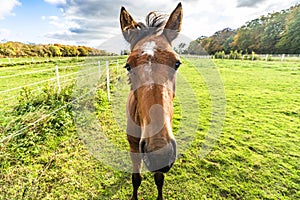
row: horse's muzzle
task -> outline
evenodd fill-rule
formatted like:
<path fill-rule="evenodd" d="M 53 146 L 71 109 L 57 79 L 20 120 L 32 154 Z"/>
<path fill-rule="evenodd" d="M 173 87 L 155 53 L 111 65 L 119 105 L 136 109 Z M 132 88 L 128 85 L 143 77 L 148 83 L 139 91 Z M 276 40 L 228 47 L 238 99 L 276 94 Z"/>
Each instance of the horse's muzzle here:
<path fill-rule="evenodd" d="M 147 145 L 146 143 L 142 141 L 140 145 L 140 151 L 142 154 L 142 158 L 148 170 L 152 172 L 161 172 L 165 173 L 169 171 L 173 165 L 176 159 L 177 153 L 177 145 L 175 140 L 171 140 L 170 142 L 163 147 L 155 151 L 149 152 L 147 150 Z"/>

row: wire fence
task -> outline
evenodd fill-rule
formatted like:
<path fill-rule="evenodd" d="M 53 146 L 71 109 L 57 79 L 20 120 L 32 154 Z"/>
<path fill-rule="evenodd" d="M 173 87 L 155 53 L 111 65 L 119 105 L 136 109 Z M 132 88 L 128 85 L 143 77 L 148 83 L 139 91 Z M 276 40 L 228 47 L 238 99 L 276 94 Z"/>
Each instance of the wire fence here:
<path fill-rule="evenodd" d="M 110 97 L 110 80 L 117 78 L 124 75 L 124 70 L 119 70 L 119 60 L 106 60 L 105 62 L 98 60 L 93 59 L 86 63 L 80 65 L 66 66 L 61 66 L 57 65 L 49 69 L 38 70 L 22 73 L 0 76 L 0 81 L 11 79 L 19 80 L 19 85 L 15 87 L 10 88 L 6 88 L 0 91 L 0 101 L 1 99 L 0 113 L 9 113 L 11 108 L 12 109 L 17 102 L 17 98 L 20 92 L 25 88 L 29 88 L 31 92 L 34 92 L 37 96 L 45 86 L 49 86 L 56 89 L 59 92 L 64 87 L 73 83 L 77 81 L 85 81 L 89 79 L 89 77 L 96 75 L 100 80 L 101 76 L 103 81 L 102 85 L 106 85 L 107 91 L 107 96 L 109 101 Z M 96 90 L 93 88 L 65 105 L 42 115 L 43 116 L 39 118 L 32 122 L 5 136 L 3 134 L 0 134 L 0 143 L 3 143 L 9 141 L 14 137 L 19 135 L 25 132 L 29 128 L 36 125 L 43 120 L 51 116 L 73 103 L 83 98 L 87 95 Z M 5 121 L 6 124 L 12 124 L 16 121 L 18 117 L 12 119 L 11 120 L 9 116 L 5 116 L 1 114 L 0 121 Z M 24 84 L 20 80 L 29 78 L 30 77 L 36 77 L 37 75 L 41 80 Z M 110 78 L 110 70 L 116 72 L 117 76 Z M 1 129 L 4 130 L 4 127 L 0 127 L 0 133 L 1 133 Z"/>
<path fill-rule="evenodd" d="M 255 61 L 253 60 L 270 61 L 282 61 L 280 62 L 289 61 L 300 61 L 300 54 L 253 54 L 245 55 L 247 54 L 241 55 L 228 55 L 230 54 L 226 55 L 219 56 L 211 55 L 181 55 L 184 57 L 190 58 L 209 59 L 223 59 L 242 60 L 248 60 Z"/>
<path fill-rule="evenodd" d="M 118 64 L 118 60 L 113 60 L 105 62 L 95 61 L 91 60 L 91 62 L 81 64 L 77 65 L 67 66 L 61 66 L 57 65 L 50 68 L 19 73 L 0 76 L 0 82 L 3 84 L 0 84 L 0 94 L 1 106 L 7 106 L 16 102 L 13 101 L 17 97 L 22 89 L 27 88 L 31 89 L 33 91 L 37 92 L 43 88 L 47 84 L 58 88 L 58 89 L 73 81 L 74 81 L 78 78 L 79 74 L 87 71 L 91 71 L 91 73 L 99 73 L 104 70 L 100 69 L 105 67 L 105 65 L 113 65 L 113 63 L 116 68 Z M 18 70 L 14 68 L 13 73 L 17 72 Z M 86 68 L 86 70 L 78 70 L 82 68 Z"/>

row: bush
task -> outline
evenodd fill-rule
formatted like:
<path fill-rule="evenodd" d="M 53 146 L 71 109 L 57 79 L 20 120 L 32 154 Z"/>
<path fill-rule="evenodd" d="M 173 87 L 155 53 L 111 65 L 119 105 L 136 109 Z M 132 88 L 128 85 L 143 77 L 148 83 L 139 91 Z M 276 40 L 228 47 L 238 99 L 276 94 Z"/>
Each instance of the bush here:
<path fill-rule="evenodd" d="M 238 52 L 237 50 L 233 51 L 230 51 L 229 58 L 230 59 L 242 59 L 242 51 Z"/>
<path fill-rule="evenodd" d="M 249 59 L 254 60 L 259 60 L 259 58 L 255 52 L 253 51 L 252 50 L 251 58 Z"/>
<path fill-rule="evenodd" d="M 217 59 L 224 59 L 225 57 L 225 53 L 223 50 L 222 52 L 218 51 L 219 52 L 216 52 L 214 57 Z"/>
<path fill-rule="evenodd" d="M 72 99 L 73 83 L 71 86 L 67 86 L 59 93 L 52 87 L 48 86 L 43 89 L 42 93 L 34 94 L 31 90 L 24 88 L 18 98 L 18 104 L 15 106 L 10 114 L 11 118 L 16 120 L 13 122 L 6 122 L 4 130 L 2 134 L 2 138 L 7 137 L 7 140 L 3 141 L 7 152 L 18 152 L 17 154 L 13 153 L 18 157 L 10 159 L 16 159 L 20 162 L 25 163 L 29 160 L 28 155 L 34 156 L 39 154 L 40 150 L 44 148 L 45 143 L 54 138 L 62 136 L 70 129 L 74 126 L 72 112 L 72 105 L 71 103 Z M 9 138 L 10 134 L 17 134 L 13 137 Z"/>

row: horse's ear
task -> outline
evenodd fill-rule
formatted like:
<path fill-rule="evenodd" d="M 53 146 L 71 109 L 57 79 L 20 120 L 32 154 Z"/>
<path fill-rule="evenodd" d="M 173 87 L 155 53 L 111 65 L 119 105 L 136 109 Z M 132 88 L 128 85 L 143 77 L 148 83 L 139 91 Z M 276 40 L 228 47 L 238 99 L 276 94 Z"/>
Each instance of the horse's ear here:
<path fill-rule="evenodd" d="M 121 9 L 120 18 L 121 29 L 124 37 L 126 41 L 127 41 L 131 44 L 132 42 L 133 37 L 134 39 L 134 34 L 137 32 L 135 31 L 139 25 L 138 24 L 126 10 L 123 6 Z"/>
<path fill-rule="evenodd" d="M 182 18 L 183 14 L 182 9 L 182 5 L 180 2 L 177 7 L 175 9 L 171 14 L 164 28 L 163 34 L 164 34 L 170 43 L 178 36 L 180 31 L 181 31 Z"/>

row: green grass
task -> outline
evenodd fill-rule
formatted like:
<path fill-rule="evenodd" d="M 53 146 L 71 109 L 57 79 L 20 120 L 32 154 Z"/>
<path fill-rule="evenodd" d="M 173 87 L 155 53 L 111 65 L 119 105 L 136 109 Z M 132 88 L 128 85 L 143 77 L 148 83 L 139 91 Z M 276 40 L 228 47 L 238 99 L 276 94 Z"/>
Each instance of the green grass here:
<path fill-rule="evenodd" d="M 211 152 L 205 157 L 200 157 L 203 142 L 211 125 L 212 113 L 212 99 L 217 98 L 208 92 L 207 78 L 212 66 L 211 62 L 206 63 L 202 60 L 192 59 L 184 59 L 179 72 L 189 83 L 194 92 L 200 109 L 199 125 L 196 131 L 192 134 L 194 138 L 187 150 L 182 152 L 170 172 L 166 174 L 164 191 L 165 199 L 292 199 L 300 199 L 300 145 L 300 62 L 278 62 L 223 60 L 214 60 L 224 85 L 226 100 L 226 115 L 223 128 L 218 140 L 212 148 Z M 119 171 L 94 158 L 77 134 L 72 118 L 73 112 L 68 106 L 54 116 L 44 120 L 39 124 L 11 141 L 0 144 L 0 199 L 129 199 L 132 191 L 130 173 Z M 19 105 L 15 105 L 14 112 L 10 115 L 21 118 L 20 124 L 27 123 L 42 116 L 46 110 L 52 110 L 71 101 L 73 88 L 69 87 L 59 94 L 50 88 L 44 90 L 44 95 L 32 96 L 28 99 L 23 99 Z M 120 129 L 115 122 L 113 112 L 117 108 L 106 100 L 105 86 L 101 86 L 94 101 L 99 122 L 108 132 L 107 138 L 122 149 L 128 149 L 124 130 Z M 156 187 L 151 173 L 144 173 L 142 184 L 139 191 L 139 198 L 147 200 L 156 198 Z M 175 110 L 173 128 L 177 138 L 181 137 L 178 131 L 184 122 L 182 103 L 178 97 L 175 101 Z M 27 115 L 23 117 L 21 111 L 31 109 L 32 116 Z M 111 87 L 113 96 L 116 92 L 117 78 Z M 201 66 L 201 74 L 195 69 L 194 65 Z M 118 82 L 124 84 L 124 78 Z M 178 85 L 179 93 L 183 89 Z M 52 98 L 44 100 L 47 95 Z M 1 135 L 9 133 L 0 131 Z M 119 155 L 111 155 L 112 159 Z M 12 129 L 17 129 L 17 123 Z M 86 104 L 92 103 L 91 99 Z"/>
<path fill-rule="evenodd" d="M 81 61 L 85 59 L 85 57 L 22 57 L 18 58 L 0 58 L 0 67 L 11 67 L 28 65 L 33 64 L 52 63 L 67 63 L 72 62 L 75 60 L 80 62 Z"/>

